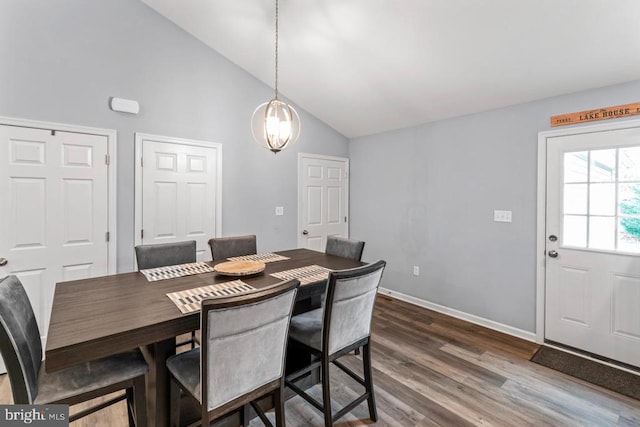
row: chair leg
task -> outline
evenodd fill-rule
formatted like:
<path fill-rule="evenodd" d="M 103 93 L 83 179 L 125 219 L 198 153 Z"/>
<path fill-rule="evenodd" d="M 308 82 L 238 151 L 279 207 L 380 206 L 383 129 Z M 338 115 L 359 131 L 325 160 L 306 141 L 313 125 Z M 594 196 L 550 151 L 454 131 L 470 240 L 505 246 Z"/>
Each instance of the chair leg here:
<path fill-rule="evenodd" d="M 180 404 L 181 397 L 180 388 L 176 382 L 172 378 L 170 381 L 170 427 L 179 427 L 180 423 L 180 410 L 181 402 Z"/>
<path fill-rule="evenodd" d="M 147 406 L 145 376 L 141 376 L 134 380 L 133 393 L 133 406 L 135 411 L 136 427 L 146 427 L 148 422 L 147 417 L 147 411 L 146 404 Z"/>
<path fill-rule="evenodd" d="M 134 396 L 135 396 L 133 388 L 126 388 L 126 406 L 127 410 L 129 427 L 136 427 L 136 422 L 134 417 L 135 405 Z"/>
<path fill-rule="evenodd" d="M 371 360 L 370 342 L 367 342 L 363 347 L 363 357 L 362 355 L 363 362 L 365 386 L 366 391 L 369 395 L 367 400 L 369 409 L 370 419 L 376 423 L 377 419 L 378 419 L 374 393 Z"/>
<path fill-rule="evenodd" d="M 284 383 L 274 392 L 274 404 L 276 423 L 276 427 L 285 427 L 285 419 L 284 396 Z"/>
<path fill-rule="evenodd" d="M 250 405 L 246 404 L 248 405 L 243 405 L 240 409 L 239 416 L 240 414 L 240 426 L 244 427 L 248 426 L 250 421 Z"/>
<path fill-rule="evenodd" d="M 322 371 L 321 369 L 322 383 L 323 405 L 324 413 L 325 427 L 329 427 L 333 426 L 332 411 L 330 393 L 330 383 L 329 376 L 330 378 L 329 369 L 330 363 L 327 356 L 323 355 L 322 358 Z"/>

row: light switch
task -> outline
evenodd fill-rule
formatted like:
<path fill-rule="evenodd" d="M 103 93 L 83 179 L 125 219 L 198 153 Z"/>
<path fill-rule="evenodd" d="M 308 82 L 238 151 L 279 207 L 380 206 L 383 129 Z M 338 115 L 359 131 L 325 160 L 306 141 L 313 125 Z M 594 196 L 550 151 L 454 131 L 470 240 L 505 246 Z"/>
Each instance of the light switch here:
<path fill-rule="evenodd" d="M 512 211 L 508 210 L 494 210 L 494 222 L 512 222 Z"/>
<path fill-rule="evenodd" d="M 275 214 L 276 216 L 280 216 L 284 215 L 284 207 L 280 206 L 279 206 L 275 208 Z"/>

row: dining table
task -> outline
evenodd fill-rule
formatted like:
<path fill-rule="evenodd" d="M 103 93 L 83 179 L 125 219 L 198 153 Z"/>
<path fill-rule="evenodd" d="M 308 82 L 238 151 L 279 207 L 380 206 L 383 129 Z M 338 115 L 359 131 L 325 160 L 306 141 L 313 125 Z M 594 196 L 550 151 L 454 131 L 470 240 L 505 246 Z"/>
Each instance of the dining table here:
<path fill-rule="evenodd" d="M 254 288 L 262 288 L 282 281 L 271 274 L 316 265 L 332 270 L 350 269 L 364 264 L 360 261 L 339 257 L 308 249 L 293 249 L 273 252 L 287 259 L 266 263 L 264 271 L 250 276 L 230 277 L 213 272 L 209 272 L 154 281 L 149 281 L 142 272 L 130 272 L 58 283 L 55 288 L 50 323 L 47 336 L 45 355 L 47 372 L 52 372 L 97 359 L 137 348 L 141 349 L 149 366 L 147 378 L 147 412 L 150 426 L 162 427 L 169 424 L 170 392 L 166 359 L 176 352 L 175 342 L 177 336 L 200 329 L 200 311 L 183 314 L 167 294 L 240 279 Z M 299 288 L 293 315 L 320 307 L 320 297 L 326 289 L 326 278 L 304 284 Z M 295 357 L 288 353 L 288 363 L 296 363 Z M 228 260 L 206 262 L 211 266 Z"/>

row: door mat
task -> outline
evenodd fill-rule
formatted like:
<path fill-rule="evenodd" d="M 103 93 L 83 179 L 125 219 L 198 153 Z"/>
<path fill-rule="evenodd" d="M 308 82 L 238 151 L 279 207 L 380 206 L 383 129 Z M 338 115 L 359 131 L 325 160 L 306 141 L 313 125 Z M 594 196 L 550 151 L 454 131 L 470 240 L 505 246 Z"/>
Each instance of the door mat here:
<path fill-rule="evenodd" d="M 530 361 L 580 379 L 638 400 L 640 400 L 640 375 L 635 375 L 631 373 L 592 361 L 569 353 L 545 346 L 541 346 L 531 359 Z"/>

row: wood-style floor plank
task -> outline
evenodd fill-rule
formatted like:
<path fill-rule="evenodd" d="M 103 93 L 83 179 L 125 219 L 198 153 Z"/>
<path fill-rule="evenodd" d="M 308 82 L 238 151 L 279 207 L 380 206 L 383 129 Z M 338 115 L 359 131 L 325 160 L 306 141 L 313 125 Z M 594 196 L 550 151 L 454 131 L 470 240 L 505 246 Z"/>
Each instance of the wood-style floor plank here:
<path fill-rule="evenodd" d="M 536 344 L 390 298 L 380 296 L 377 302 L 373 320 L 372 347 L 372 361 L 379 419 L 375 426 L 537 426 L 541 425 L 562 426 L 640 426 L 640 402 L 530 362 L 530 358 L 538 348 Z M 323 416 L 299 396 L 286 401 L 287 426 L 323 426 Z M 362 387 L 337 368 L 331 367 L 331 388 L 334 411 L 363 392 Z M 127 420 L 124 403 L 120 403 L 81 420 L 75 426 L 126 426 Z M 372 425 L 364 402 L 339 421 L 337 426 L 355 426 Z M 0 403 L 11 403 L 9 379 L 4 374 L 0 379 Z M 360 356 L 349 355 L 343 358 L 343 363 L 356 372 L 363 372 Z M 309 390 L 310 394 L 321 400 L 321 388 L 316 385 Z M 255 418 L 250 426 L 262 425 Z"/>

